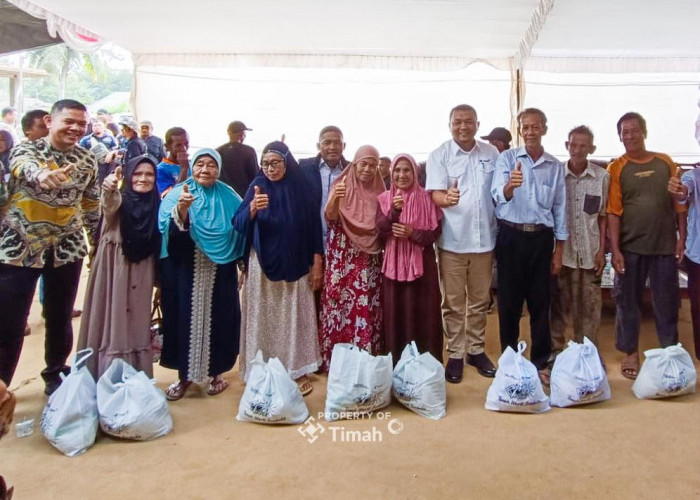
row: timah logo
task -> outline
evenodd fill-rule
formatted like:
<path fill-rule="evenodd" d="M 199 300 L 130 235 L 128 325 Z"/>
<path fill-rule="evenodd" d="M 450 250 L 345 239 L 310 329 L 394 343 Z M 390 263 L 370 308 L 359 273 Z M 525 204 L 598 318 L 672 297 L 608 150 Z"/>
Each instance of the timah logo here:
<path fill-rule="evenodd" d="M 311 445 L 324 433 L 328 430 L 332 442 L 351 443 L 370 443 L 383 442 L 385 429 L 392 435 L 399 435 L 403 430 L 403 423 L 397 418 L 391 418 L 390 412 L 379 412 L 377 415 L 377 420 L 386 421 L 386 427 L 374 425 L 369 429 L 365 430 L 355 430 L 347 429 L 341 425 L 322 423 L 312 416 L 296 429 Z M 345 415 L 342 417 L 351 420 L 355 418 L 360 419 L 366 419 L 372 416 L 364 413 L 355 416 Z M 324 413 L 319 413 L 318 418 L 322 417 Z"/>

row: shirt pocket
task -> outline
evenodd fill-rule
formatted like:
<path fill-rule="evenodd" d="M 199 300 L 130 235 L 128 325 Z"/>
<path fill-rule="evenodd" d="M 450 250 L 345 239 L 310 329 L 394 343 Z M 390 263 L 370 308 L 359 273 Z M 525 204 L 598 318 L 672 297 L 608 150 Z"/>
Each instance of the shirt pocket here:
<path fill-rule="evenodd" d="M 544 208 L 549 210 L 552 206 L 554 193 L 552 188 L 548 186 L 543 184 L 539 184 L 536 188 L 536 198 L 539 205 Z"/>
<path fill-rule="evenodd" d="M 597 195 L 585 194 L 584 202 L 583 207 L 584 212 L 589 215 L 596 215 L 600 212 L 601 196 Z"/>

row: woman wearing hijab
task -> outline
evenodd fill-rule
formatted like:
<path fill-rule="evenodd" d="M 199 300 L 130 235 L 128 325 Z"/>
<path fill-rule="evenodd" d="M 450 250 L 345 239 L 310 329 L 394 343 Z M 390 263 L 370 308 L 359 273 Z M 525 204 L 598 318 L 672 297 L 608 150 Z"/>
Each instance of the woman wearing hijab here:
<path fill-rule="evenodd" d="M 334 183 L 325 210 L 325 216 L 328 223 L 324 288 L 321 300 L 320 339 L 323 367 L 327 372 L 334 345 L 338 343 L 351 343 L 375 355 L 382 351 L 381 268 L 382 260 L 382 249 L 376 225 L 377 198 L 386 188 L 378 172 L 379 154 L 376 148 L 367 145 L 359 148 L 353 160 Z"/>
<path fill-rule="evenodd" d="M 159 225 L 163 238 L 161 254 L 161 294 L 163 345 L 161 356 L 161 366 L 178 370 L 179 379 L 166 389 L 166 397 L 172 401 L 182 398 L 190 385 L 208 381 L 208 395 L 218 395 L 229 386 L 221 374 L 232 369 L 238 355 L 240 320 L 236 263 L 243 254 L 244 240 L 233 228 L 232 219 L 242 199 L 229 187 L 218 180 L 221 163 L 219 153 L 212 149 L 207 148 L 197 151 L 191 160 L 192 177 L 172 189 L 161 202 Z"/>
<path fill-rule="evenodd" d="M 308 375 L 318 370 L 321 361 L 319 351 L 317 318 L 313 292 L 322 286 L 322 264 L 323 248 L 320 216 L 314 205 L 308 182 L 287 146 L 280 142 L 273 142 L 264 147 L 260 170 L 249 187 L 234 220 L 234 227 L 246 236 L 249 255 L 243 290 L 240 370 L 244 380 L 258 350 L 262 351 L 264 358 L 277 357 L 299 385 L 302 394 L 307 395 L 313 389 Z"/>
<path fill-rule="evenodd" d="M 145 155 L 133 159 L 124 167 L 122 188 L 117 188 L 122 176 L 121 166 L 104 179 L 101 202 L 104 219 L 96 255 L 92 263 L 85 299 L 77 349 L 93 348 L 94 352 L 87 365 L 94 377 L 98 378 L 108 367 L 113 359 L 121 358 L 138 370 L 142 370 L 150 377 L 152 373 L 153 356 L 150 337 L 151 301 L 155 276 L 156 260 L 160 250 L 161 236 L 158 227 L 158 214 L 160 199 L 155 185 L 156 161 L 151 157 Z"/>
<path fill-rule="evenodd" d="M 391 189 L 378 196 L 379 205 L 376 215 L 376 222 L 381 238 L 386 244 L 382 269 L 382 282 L 385 348 L 392 353 L 394 364 L 398 361 L 405 346 L 415 340 L 420 352 L 429 351 L 438 361 L 442 362 L 443 345 L 439 282 L 433 244 L 440 235 L 442 214 L 432 201 L 431 197 L 418 183 L 419 170 L 415 161 L 409 154 L 400 154 L 393 161 L 391 167 Z"/>

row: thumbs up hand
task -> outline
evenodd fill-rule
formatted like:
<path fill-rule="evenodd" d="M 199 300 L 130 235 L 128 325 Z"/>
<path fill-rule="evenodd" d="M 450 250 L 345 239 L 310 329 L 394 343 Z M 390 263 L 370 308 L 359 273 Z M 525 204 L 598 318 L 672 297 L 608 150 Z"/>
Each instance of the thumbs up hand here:
<path fill-rule="evenodd" d="M 258 210 L 268 209 L 269 204 L 269 200 L 268 195 L 261 192 L 261 188 L 256 184 L 254 187 L 254 195 L 252 200 L 250 204 L 250 213 L 251 219 L 255 216 Z"/>
<path fill-rule="evenodd" d="M 687 196 L 687 188 L 682 184 L 681 180 L 681 176 L 682 172 L 680 168 L 681 167 L 677 167 L 675 174 L 670 177 L 668 184 L 668 191 L 679 201 L 684 201 Z"/>
<path fill-rule="evenodd" d="M 510 200 L 513 196 L 514 190 L 521 186 L 523 182 L 522 166 L 520 161 L 517 161 L 515 168 L 510 172 L 508 181 L 503 188 L 503 193 L 506 200 Z"/>
<path fill-rule="evenodd" d="M 342 198 L 346 196 L 346 178 L 343 176 L 338 183 L 335 184 L 333 190 L 334 188 L 334 194 L 336 198 Z"/>
<path fill-rule="evenodd" d="M 189 192 L 189 186 L 186 184 L 184 184 L 180 195 L 178 199 L 178 210 L 182 213 L 187 211 L 194 201 L 195 197 Z"/>
<path fill-rule="evenodd" d="M 118 165 L 112 173 L 107 176 L 103 182 L 102 187 L 105 191 L 112 192 L 117 191 L 119 184 L 123 177 L 122 171 L 122 167 Z"/>
<path fill-rule="evenodd" d="M 401 190 L 397 190 L 395 195 L 392 200 L 392 205 L 395 210 L 400 211 L 403 209 L 404 205 L 404 200 L 402 195 Z"/>
<path fill-rule="evenodd" d="M 73 165 L 66 165 L 68 166 L 51 169 L 49 168 L 44 170 L 37 176 L 37 180 L 41 188 L 49 190 L 62 187 L 64 183 L 68 182 L 70 179 L 70 174 L 74 168 Z"/>
<path fill-rule="evenodd" d="M 514 189 L 515 188 L 520 187 L 523 182 L 522 168 L 520 160 L 516 164 L 515 169 L 511 172 L 510 177 L 510 182 Z"/>

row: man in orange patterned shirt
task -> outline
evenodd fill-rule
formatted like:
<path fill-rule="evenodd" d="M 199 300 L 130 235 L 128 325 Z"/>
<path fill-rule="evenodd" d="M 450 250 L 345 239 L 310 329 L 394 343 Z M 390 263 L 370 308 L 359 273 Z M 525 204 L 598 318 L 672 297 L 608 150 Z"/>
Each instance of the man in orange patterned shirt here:
<path fill-rule="evenodd" d="M 679 168 L 667 155 L 646 150 L 645 141 L 647 132 L 645 119 L 638 113 L 631 112 L 623 115 L 617 123 L 618 135 L 625 148 L 625 154 L 609 164 L 610 185 L 607 209 L 613 267 L 616 272 L 613 293 L 617 307 L 615 331 L 617 349 L 625 353 L 622 363 L 622 376 L 635 380 L 639 371 L 638 343 L 640 324 L 640 305 L 648 276 L 653 303 L 657 334 L 662 348 L 678 342 L 678 320 L 679 292 L 677 266 L 683 256 L 686 231 L 686 207 L 674 200 L 667 188 L 670 177 L 676 175 Z"/>

